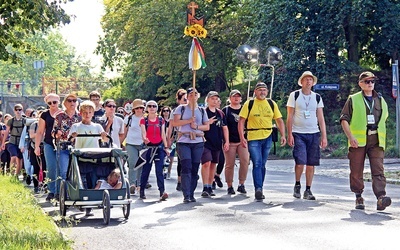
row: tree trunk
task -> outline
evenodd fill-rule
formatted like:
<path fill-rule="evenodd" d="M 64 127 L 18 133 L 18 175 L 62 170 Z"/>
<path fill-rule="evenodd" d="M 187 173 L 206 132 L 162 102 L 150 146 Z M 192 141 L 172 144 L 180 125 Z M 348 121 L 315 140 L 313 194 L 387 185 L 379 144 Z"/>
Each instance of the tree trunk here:
<path fill-rule="evenodd" d="M 359 66 L 359 57 L 358 44 L 357 27 L 353 24 L 352 24 L 350 20 L 350 16 L 348 16 L 344 21 L 344 28 L 346 40 L 348 44 L 348 49 L 347 47 L 348 53 L 348 60 L 355 63 Z"/>

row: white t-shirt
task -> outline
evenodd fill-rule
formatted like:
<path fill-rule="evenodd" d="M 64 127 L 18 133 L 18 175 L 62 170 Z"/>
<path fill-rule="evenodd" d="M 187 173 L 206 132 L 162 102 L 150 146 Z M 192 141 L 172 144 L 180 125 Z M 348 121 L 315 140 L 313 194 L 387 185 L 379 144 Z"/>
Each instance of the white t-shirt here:
<path fill-rule="evenodd" d="M 143 144 L 142 133 L 140 125 L 140 121 L 142 118 L 142 116 L 138 117 L 134 115 L 132 115 L 128 125 L 129 116 L 126 116 L 124 120 L 124 123 L 128 130 L 126 138 L 126 143 L 132 145 L 141 145 Z"/>
<path fill-rule="evenodd" d="M 123 119 L 117 116 L 114 116 L 113 120 L 113 124 L 111 126 L 111 137 L 113 141 L 113 147 L 115 148 L 119 148 L 121 147 L 121 143 L 119 137 L 120 134 L 124 134 L 124 130 L 125 128 Z M 103 116 L 102 118 L 101 116 L 101 120 L 104 120 L 104 126 L 107 126 L 107 117 Z"/>
<path fill-rule="evenodd" d="M 316 93 L 312 91 L 310 95 L 304 95 L 300 89 L 298 99 L 295 101 L 295 91 L 290 94 L 286 106 L 294 108 L 294 112 L 292 132 L 297 133 L 316 133 L 320 131 L 318 126 L 317 113 L 316 114 L 317 108 L 324 108 L 322 97 L 317 104 Z"/>
<path fill-rule="evenodd" d="M 101 180 L 103 179 L 99 180 L 96 182 L 101 182 L 101 184 L 99 188 L 100 190 L 107 189 L 114 189 L 114 187 L 110 185 L 107 181 L 108 180 Z M 118 183 L 121 183 L 121 181 L 118 181 Z"/>
<path fill-rule="evenodd" d="M 100 134 L 105 131 L 104 130 L 102 126 L 100 124 L 91 122 L 91 124 L 90 125 L 82 124 L 82 122 L 80 122 L 72 125 L 68 137 L 69 137 L 73 134 L 71 133 L 84 134 Z M 82 148 L 99 148 L 99 139 L 101 139 L 101 137 L 76 137 L 75 140 L 75 147 L 73 147 L 77 149 Z"/>

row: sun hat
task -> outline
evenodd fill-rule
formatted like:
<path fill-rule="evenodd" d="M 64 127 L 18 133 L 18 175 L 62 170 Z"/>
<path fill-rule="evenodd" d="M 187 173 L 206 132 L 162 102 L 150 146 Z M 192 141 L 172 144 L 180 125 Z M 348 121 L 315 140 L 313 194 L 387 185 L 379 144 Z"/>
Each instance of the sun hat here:
<path fill-rule="evenodd" d="M 314 82 L 313 81 L 313 86 L 316 85 L 317 81 L 317 77 L 312 74 L 313 73 L 309 71 L 305 71 L 300 77 L 298 80 L 298 85 L 301 86 L 302 86 L 302 83 L 301 82 L 303 78 L 307 76 L 311 76 L 313 78 Z"/>
<path fill-rule="evenodd" d="M 44 97 L 44 100 L 46 104 L 48 101 L 56 99 L 58 101 L 60 101 L 60 96 L 54 93 L 50 93 L 48 94 Z"/>
<path fill-rule="evenodd" d="M 132 109 L 135 109 L 140 107 L 145 108 L 144 104 L 143 106 L 143 101 L 140 99 L 135 99 L 132 104 Z"/>

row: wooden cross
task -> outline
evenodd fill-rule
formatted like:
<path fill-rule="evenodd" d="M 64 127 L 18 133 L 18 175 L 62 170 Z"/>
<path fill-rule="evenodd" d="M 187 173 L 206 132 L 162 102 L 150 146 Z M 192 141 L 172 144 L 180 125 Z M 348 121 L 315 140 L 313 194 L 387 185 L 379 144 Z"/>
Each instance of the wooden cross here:
<path fill-rule="evenodd" d="M 195 17 L 195 12 L 197 8 L 198 10 L 198 5 L 194 2 L 190 2 L 187 6 L 188 9 L 187 14 L 187 21 L 188 25 L 198 24 L 204 27 L 204 18 L 203 16 L 198 18 Z"/>
<path fill-rule="evenodd" d="M 198 5 L 194 2 L 190 2 L 187 7 L 190 11 L 191 9 L 191 14 L 194 18 L 195 14 L 195 10 L 198 9 Z"/>

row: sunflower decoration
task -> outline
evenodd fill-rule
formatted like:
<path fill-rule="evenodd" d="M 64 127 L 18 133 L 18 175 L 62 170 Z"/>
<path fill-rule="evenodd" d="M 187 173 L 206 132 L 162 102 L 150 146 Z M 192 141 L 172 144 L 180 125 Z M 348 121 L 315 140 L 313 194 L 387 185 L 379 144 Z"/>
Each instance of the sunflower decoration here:
<path fill-rule="evenodd" d="M 184 35 L 186 36 L 202 38 L 206 38 L 207 34 L 207 30 L 205 28 L 198 24 L 192 24 L 194 25 L 186 26 L 184 30 Z"/>

